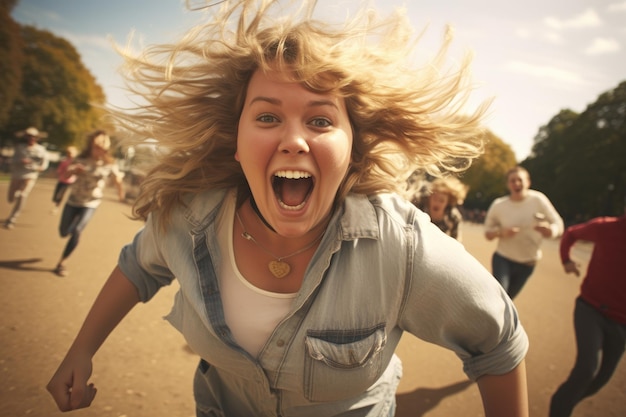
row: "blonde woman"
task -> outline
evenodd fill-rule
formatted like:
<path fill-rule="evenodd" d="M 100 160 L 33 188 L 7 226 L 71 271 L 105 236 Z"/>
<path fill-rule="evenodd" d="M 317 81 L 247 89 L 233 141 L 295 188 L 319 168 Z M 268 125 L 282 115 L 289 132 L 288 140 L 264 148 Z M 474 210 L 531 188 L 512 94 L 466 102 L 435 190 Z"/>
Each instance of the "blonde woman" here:
<path fill-rule="evenodd" d="M 467 194 L 468 187 L 455 177 L 446 177 L 444 178 L 438 178 L 428 185 L 424 196 L 417 195 L 413 201 L 419 208 L 430 216 L 431 221 L 445 233 L 462 242 L 461 224 L 463 220 L 462 212 L 457 208 L 462 205 Z"/>
<path fill-rule="evenodd" d="M 86 148 L 74 159 L 72 164 L 67 167 L 64 174 L 64 178 L 76 177 L 62 213 L 59 228 L 60 235 L 64 238 L 70 236 L 61 257 L 54 270 L 55 274 L 64 277 L 69 274 L 64 263 L 77 247 L 82 232 L 95 213 L 102 200 L 104 189 L 108 180 L 112 178 L 117 188 L 120 201 L 124 201 L 124 195 L 122 183 L 123 175 L 118 168 L 113 157 L 109 155 L 111 140 L 105 131 L 97 130 L 88 135 Z"/>
<path fill-rule="evenodd" d="M 139 57 L 127 56 L 131 81 L 149 102 L 140 112 L 117 114 L 126 127 L 157 140 L 167 154 L 145 180 L 134 211 L 146 226 L 125 249 L 68 353 L 47 387 L 62 411 L 90 406 L 97 390 L 89 382 L 93 355 L 127 312 L 176 278 L 181 286 L 173 310 L 167 317 L 201 358 L 193 381 L 197 416 L 392 416 L 395 411 L 395 392 L 402 373 L 401 362 L 394 352 L 404 331 L 452 350 L 460 357 L 469 378 L 476 380 L 483 396 L 487 416 L 528 416 L 524 358 L 529 344 L 513 304 L 493 277 L 455 241 L 446 237 L 413 205 L 400 195 L 409 173 L 421 165 L 434 171 L 468 165 L 480 152 L 480 112 L 460 119 L 448 104 L 464 97 L 465 65 L 458 73 L 442 74 L 443 58 L 418 69 L 406 62 L 414 42 L 407 21 L 400 11 L 382 20 L 367 10 L 341 27 L 312 18 L 315 1 L 290 2 L 302 9 L 291 11 L 283 0 L 224 2 L 206 26 L 192 30 L 178 45 L 150 48 Z"/>

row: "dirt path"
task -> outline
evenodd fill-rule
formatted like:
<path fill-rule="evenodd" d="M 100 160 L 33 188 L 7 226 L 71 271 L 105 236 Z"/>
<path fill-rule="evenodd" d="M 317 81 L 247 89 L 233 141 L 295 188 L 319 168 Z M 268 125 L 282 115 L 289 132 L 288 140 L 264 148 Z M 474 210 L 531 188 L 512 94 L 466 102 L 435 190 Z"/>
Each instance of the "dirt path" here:
<path fill-rule="evenodd" d="M 82 235 L 80 244 L 68 262 L 69 276 L 61 279 L 51 272 L 66 243 L 57 234 L 59 215 L 49 215 L 54 180 L 40 178 L 15 229 L 11 231 L 0 229 L 0 282 L 3 286 L 0 296 L 0 417 L 32 416 L 49 417 L 61 416 L 44 388 L 81 324 L 92 302 L 115 263 L 121 246 L 129 241 L 142 224 L 128 220 L 129 206 L 116 201 L 111 191 Z M 176 284 L 160 292 L 149 304 L 138 306 L 116 330 L 95 357 L 93 381 L 100 390 L 91 408 L 68 414 L 80 417 L 194 417 L 191 380 L 198 358 L 188 350 L 181 336 L 161 318 L 169 311 Z M 516 302 L 531 342 L 531 348 L 527 360 L 531 409 L 531 416 L 546 416 L 550 396 L 569 372 L 575 353 L 571 316 L 580 281 L 563 273 L 558 262 L 556 241 L 544 244 L 544 259 Z M 405 373 L 398 395 L 398 417 L 449 417 L 482 415 L 480 397 L 475 385 L 467 382 L 456 357 L 444 350 L 408 336 L 403 339 L 398 351 L 404 363 Z M 599 394 L 580 405 L 573 417 L 626 417 L 626 361 L 623 360 L 612 380 Z M 466 225 L 464 231 L 466 248 L 487 266 L 494 246 L 483 239 L 480 226 Z M 9 208 L 5 198 L 8 183 L 0 182 L 0 220 L 7 216 Z M 578 251 L 582 261 L 588 254 L 584 248 Z"/>

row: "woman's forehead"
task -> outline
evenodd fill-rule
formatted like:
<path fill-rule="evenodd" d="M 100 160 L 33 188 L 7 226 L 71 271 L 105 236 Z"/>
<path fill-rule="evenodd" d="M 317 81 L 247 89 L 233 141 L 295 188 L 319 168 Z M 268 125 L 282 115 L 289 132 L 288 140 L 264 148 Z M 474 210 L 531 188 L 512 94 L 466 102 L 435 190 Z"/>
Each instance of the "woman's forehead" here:
<path fill-rule="evenodd" d="M 254 100 L 256 95 L 260 94 L 269 98 L 273 97 L 277 97 L 285 93 L 289 93 L 299 89 L 298 94 L 302 94 L 333 102 L 338 107 L 345 108 L 345 101 L 340 95 L 332 92 L 324 92 L 316 91 L 311 88 L 304 82 L 294 80 L 294 78 L 289 72 L 281 71 L 266 71 L 256 70 L 253 74 L 247 87 L 247 102 Z"/>
<path fill-rule="evenodd" d="M 528 179 L 528 175 L 523 171 L 514 171 L 509 174 L 508 177 L 509 180 L 517 179 L 521 178 L 522 179 Z"/>

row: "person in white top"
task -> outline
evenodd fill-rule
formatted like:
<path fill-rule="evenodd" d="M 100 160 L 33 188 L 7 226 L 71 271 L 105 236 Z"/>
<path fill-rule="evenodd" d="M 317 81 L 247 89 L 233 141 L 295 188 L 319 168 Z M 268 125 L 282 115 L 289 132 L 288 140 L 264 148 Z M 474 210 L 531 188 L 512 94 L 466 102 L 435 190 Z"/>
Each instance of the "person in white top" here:
<path fill-rule="evenodd" d="M 82 152 L 77 156 L 67 168 L 65 175 L 65 179 L 75 176 L 70 193 L 62 211 L 58 234 L 63 238 L 70 236 L 62 254 L 53 272 L 59 276 L 65 277 L 68 273 L 65 267 L 65 262 L 78 244 L 82 232 L 91 219 L 102 200 L 107 182 L 111 177 L 117 189 L 119 199 L 122 203 L 125 199 L 123 183 L 123 174 L 119 169 L 114 159 L 109 153 L 111 146 L 111 139 L 104 130 L 96 130 L 88 135 L 86 145 Z"/>
<path fill-rule="evenodd" d="M 48 136 L 47 132 L 42 132 L 34 127 L 30 127 L 22 131 L 16 132 L 16 136 L 20 138 L 20 142 L 15 146 L 14 154 L 12 158 L 11 169 L 11 178 L 8 191 L 7 200 L 13 206 L 10 214 L 4 223 L 4 227 L 9 230 L 14 228 L 17 219 L 24 207 L 24 205 L 38 178 L 40 173 L 45 171 L 49 165 L 49 160 L 46 148 L 38 143 L 39 140 Z"/>
<path fill-rule="evenodd" d="M 492 258 L 492 273 L 512 299 L 519 293 L 533 272 L 537 262 L 541 257 L 542 253 L 540 248 L 543 238 L 558 238 L 563 232 L 563 220 L 547 197 L 541 192 L 530 189 L 531 182 L 530 175 L 526 169 L 517 165 L 506 173 L 507 187 L 510 193 L 493 201 L 487 213 L 485 221 L 485 236 L 489 241 L 498 238 L 497 246 Z"/>

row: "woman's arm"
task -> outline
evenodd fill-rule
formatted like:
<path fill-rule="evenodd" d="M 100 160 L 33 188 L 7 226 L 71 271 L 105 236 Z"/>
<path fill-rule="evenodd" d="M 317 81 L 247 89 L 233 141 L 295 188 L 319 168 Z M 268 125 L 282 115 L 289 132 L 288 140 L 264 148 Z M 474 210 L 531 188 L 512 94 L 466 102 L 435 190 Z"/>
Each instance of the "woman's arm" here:
<path fill-rule="evenodd" d="M 546 225 L 548 229 L 545 233 L 541 232 L 544 237 L 549 238 L 556 238 L 562 235 L 564 231 L 564 223 L 562 218 L 548 198 L 543 194 L 542 200 L 545 212 L 545 219 L 547 223 Z"/>
<path fill-rule="evenodd" d="M 117 165 L 113 164 L 112 169 L 110 175 L 113 179 L 118 192 L 118 197 L 119 201 L 125 201 L 125 193 L 123 181 L 124 173 L 120 171 Z"/>
<path fill-rule="evenodd" d="M 77 336 L 56 372 L 48 384 L 47 389 L 53 397 L 61 411 L 68 411 L 89 406 L 96 394 L 96 390 L 93 384 L 86 385 L 92 373 L 92 358 L 107 337 L 139 300 L 136 288 L 126 277 L 117 266 L 111 274 L 93 304 Z"/>
<path fill-rule="evenodd" d="M 523 360 L 514 370 L 502 375 L 484 375 L 477 379 L 478 386 L 480 391 L 484 407 L 486 417 L 529 417 L 527 385 L 525 365 Z"/>
<path fill-rule="evenodd" d="M 123 181 L 123 177 L 115 177 L 115 183 L 116 189 L 117 187 L 119 201 L 125 201 L 125 193 Z"/>
<path fill-rule="evenodd" d="M 499 219 L 497 221 L 494 207 L 494 203 L 492 203 L 487 212 L 485 217 L 483 226 L 485 238 L 490 241 L 496 238 L 502 237 L 501 230 L 502 229 Z"/>

